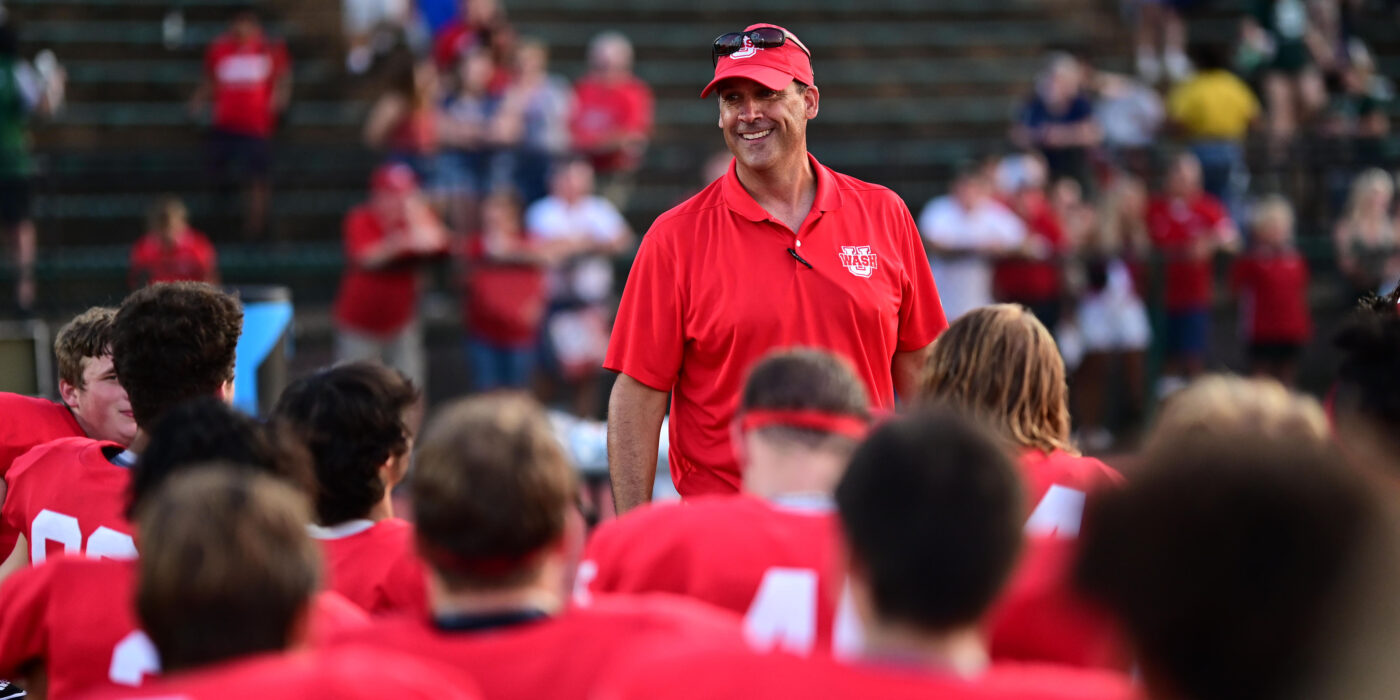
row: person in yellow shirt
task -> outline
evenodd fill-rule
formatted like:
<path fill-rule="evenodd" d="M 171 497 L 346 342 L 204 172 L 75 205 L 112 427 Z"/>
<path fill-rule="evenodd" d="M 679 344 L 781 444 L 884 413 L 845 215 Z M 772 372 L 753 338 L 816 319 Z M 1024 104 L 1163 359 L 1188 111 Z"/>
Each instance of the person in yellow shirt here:
<path fill-rule="evenodd" d="M 1193 77 L 1176 85 L 1168 94 L 1167 107 L 1168 118 L 1191 143 L 1190 149 L 1201 162 L 1204 189 L 1227 205 L 1233 218 L 1238 219 L 1249 177 L 1243 154 L 1244 140 L 1251 126 L 1260 120 L 1261 107 L 1251 88 L 1227 69 L 1223 50 L 1212 46 L 1203 48 L 1196 52 L 1195 62 L 1200 69 Z"/>

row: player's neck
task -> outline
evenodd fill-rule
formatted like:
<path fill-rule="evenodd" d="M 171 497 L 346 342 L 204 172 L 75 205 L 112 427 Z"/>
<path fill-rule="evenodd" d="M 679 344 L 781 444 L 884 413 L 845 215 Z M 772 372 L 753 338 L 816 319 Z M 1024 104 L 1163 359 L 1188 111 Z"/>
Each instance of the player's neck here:
<path fill-rule="evenodd" d="M 744 471 L 743 491 L 770 500 L 792 496 L 831 495 L 844 470 L 845 460 L 842 456 L 827 450 L 812 450 L 803 448 L 771 446 L 757 439 L 750 449 L 750 457 Z"/>
<path fill-rule="evenodd" d="M 149 443 L 149 436 L 144 430 L 139 428 L 126 449 L 136 455 L 141 454 Z"/>
<path fill-rule="evenodd" d="M 430 595 L 433 616 L 442 617 L 467 615 L 471 616 L 531 610 L 537 610 L 553 616 L 561 611 L 564 605 L 563 595 L 538 581 L 508 589 L 484 591 L 448 591 L 435 576 L 430 576 Z"/>
<path fill-rule="evenodd" d="M 384 495 L 379 502 L 372 506 L 366 516 L 366 519 L 376 522 L 394 517 L 394 511 L 392 497 L 389 489 L 386 489 Z"/>
<path fill-rule="evenodd" d="M 974 625 L 944 632 L 929 632 L 905 625 L 883 622 L 876 622 L 866 627 L 863 657 L 872 663 L 890 663 L 921 668 L 968 678 L 981 674 L 991 663 L 979 629 Z"/>

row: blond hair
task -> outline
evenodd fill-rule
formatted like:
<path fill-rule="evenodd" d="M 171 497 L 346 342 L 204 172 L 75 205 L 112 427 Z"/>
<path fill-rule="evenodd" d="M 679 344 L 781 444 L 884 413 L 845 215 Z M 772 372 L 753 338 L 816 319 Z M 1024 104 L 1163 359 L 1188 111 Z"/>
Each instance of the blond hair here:
<path fill-rule="evenodd" d="M 1328 442 L 1330 433 L 1326 416 L 1320 404 L 1313 398 L 1292 392 L 1275 380 L 1222 375 L 1210 375 L 1196 380 L 1167 401 L 1144 446 L 1146 452 L 1171 448 L 1184 440 L 1202 437 L 1226 438 L 1299 439 L 1318 444 Z"/>
<path fill-rule="evenodd" d="M 1256 201 L 1250 214 L 1250 225 L 1252 231 L 1257 231 L 1270 220 L 1276 217 L 1281 219 L 1285 222 L 1283 227 L 1291 240 L 1294 223 L 1294 211 L 1288 199 L 1278 194 L 1272 194 L 1263 197 Z"/>
<path fill-rule="evenodd" d="M 1389 173 L 1379 168 L 1369 168 L 1356 176 L 1352 181 L 1343 215 L 1345 221 L 1352 221 L 1356 216 L 1362 200 L 1368 190 L 1375 187 L 1383 188 L 1389 197 L 1394 191 L 1394 182 Z"/>
<path fill-rule="evenodd" d="M 920 400 L 924 403 L 946 402 L 972 413 L 1019 447 L 1037 449 L 1047 453 L 1059 450 L 1076 453 L 1071 443 L 1067 385 L 1064 364 L 1051 333 L 1028 311 L 1019 305 L 1001 304 L 976 309 L 960 317 L 935 342 L 920 382 Z"/>

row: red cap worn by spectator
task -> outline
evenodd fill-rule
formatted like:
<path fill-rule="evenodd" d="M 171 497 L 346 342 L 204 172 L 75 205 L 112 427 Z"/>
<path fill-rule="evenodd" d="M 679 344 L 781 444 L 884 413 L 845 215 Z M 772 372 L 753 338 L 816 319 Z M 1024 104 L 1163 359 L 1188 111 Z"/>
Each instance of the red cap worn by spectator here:
<path fill-rule="evenodd" d="M 783 28 L 773 24 L 759 23 L 745 28 L 745 33 L 761 28 L 773 28 L 782 31 L 787 39 L 781 46 L 766 49 L 757 47 L 746 36 L 744 48 L 731 54 L 718 57 L 713 78 L 700 94 L 703 99 L 720 81 L 730 78 L 745 78 L 753 80 L 772 90 L 783 90 L 793 79 L 810 86 L 815 83 L 809 55 L 795 35 Z"/>
<path fill-rule="evenodd" d="M 409 166 L 402 164 L 388 164 L 379 167 L 374 172 L 371 179 L 372 190 L 377 193 L 384 193 L 405 194 L 417 190 L 417 182 L 415 174 Z"/>

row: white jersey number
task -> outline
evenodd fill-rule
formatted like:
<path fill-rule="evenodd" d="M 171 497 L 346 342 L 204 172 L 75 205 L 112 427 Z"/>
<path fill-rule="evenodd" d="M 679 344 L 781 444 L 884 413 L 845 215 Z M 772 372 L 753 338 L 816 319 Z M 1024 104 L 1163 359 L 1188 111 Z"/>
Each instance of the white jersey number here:
<path fill-rule="evenodd" d="M 773 566 L 766 571 L 744 619 L 745 637 L 751 647 L 764 651 L 776 648 L 800 655 L 810 654 L 816 644 L 818 605 L 818 576 L 816 570 Z M 853 652 L 860 646 L 862 632 L 851 603 L 849 591 L 845 591 L 839 601 L 833 631 L 833 647 L 839 656 Z"/>
<path fill-rule="evenodd" d="M 1067 539 L 1078 538 L 1086 498 L 1086 494 L 1082 491 L 1058 485 L 1052 485 L 1031 514 L 1025 526 L 1025 533 L 1030 536 L 1055 537 Z"/>
<path fill-rule="evenodd" d="M 44 509 L 34 519 L 31 524 L 30 560 L 33 565 L 46 560 L 49 541 L 61 544 L 67 553 L 82 553 L 91 558 L 130 559 L 137 556 L 133 538 L 129 535 L 101 526 L 89 536 L 85 547 L 78 518 Z"/>
<path fill-rule="evenodd" d="M 109 670 L 109 678 L 114 684 L 136 687 L 142 685 L 146 676 L 159 674 L 161 668 L 158 652 L 149 638 L 143 631 L 137 630 L 130 633 L 115 646 Z"/>

